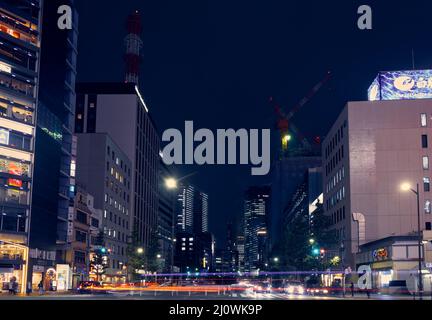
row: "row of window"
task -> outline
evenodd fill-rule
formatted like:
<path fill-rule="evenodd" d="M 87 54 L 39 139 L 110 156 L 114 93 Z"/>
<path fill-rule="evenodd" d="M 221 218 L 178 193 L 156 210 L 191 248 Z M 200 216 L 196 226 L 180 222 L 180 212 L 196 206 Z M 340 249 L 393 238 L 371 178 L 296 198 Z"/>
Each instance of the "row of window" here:
<path fill-rule="evenodd" d="M 24 210 L 18 209 L 2 207 L 0 217 L 0 231 L 19 232 L 26 232 L 26 214 Z"/>
<path fill-rule="evenodd" d="M 114 151 L 111 151 L 111 150 L 110 146 L 107 146 L 107 155 L 110 156 L 111 156 L 111 160 L 115 162 L 116 165 L 123 169 L 126 174 L 130 177 L 131 175 L 131 171 L 126 164 L 122 160 L 117 157 Z"/>
<path fill-rule="evenodd" d="M 109 214 L 109 220 L 114 223 L 119 225 L 128 230 L 129 228 L 129 222 L 127 219 L 123 219 L 110 211 Z M 107 210 L 104 210 L 104 218 L 107 219 L 108 219 L 108 215 Z"/>
<path fill-rule="evenodd" d="M 116 201 L 118 200 L 115 200 L 110 196 L 107 194 L 105 194 L 104 201 L 105 199 L 105 203 L 109 203 L 109 205 L 115 207 L 113 208 L 117 209 L 124 214 L 128 215 L 128 209 L 119 202 Z M 129 202 L 129 195 L 127 195 L 127 202 Z"/>
<path fill-rule="evenodd" d="M 326 202 L 326 210 L 328 210 L 330 209 L 337 204 L 337 203 L 345 198 L 345 188 L 343 185 L 339 190 L 330 197 L 328 199 Z"/>
<path fill-rule="evenodd" d="M 327 159 L 333 151 L 338 145 L 342 140 L 344 136 L 344 128 L 346 128 L 347 124 L 346 119 L 344 123 L 341 127 L 340 127 L 334 135 L 333 137 L 327 145 L 326 149 L 325 150 L 325 155 Z"/>
<path fill-rule="evenodd" d="M 105 183 L 105 185 L 107 188 L 111 188 L 109 189 L 118 196 L 122 197 L 125 202 L 129 203 L 130 199 L 129 193 L 128 195 L 125 190 L 122 190 L 122 188 L 118 186 L 115 182 L 111 181 L 107 176 Z M 130 186 L 129 182 L 128 181 L 128 190 Z"/>
<path fill-rule="evenodd" d="M 104 233 L 109 237 L 111 237 L 125 243 L 128 241 L 128 236 L 125 232 L 117 231 L 117 230 L 105 227 L 104 228 Z"/>
<path fill-rule="evenodd" d="M 339 223 L 339 222 L 344 220 L 346 219 L 345 206 L 343 206 L 343 207 L 339 209 L 334 212 L 333 211 L 332 218 L 332 223 L 335 224 Z"/>
<path fill-rule="evenodd" d="M 333 189 L 338 183 L 342 181 L 345 176 L 345 168 L 343 165 L 336 173 L 328 182 L 326 186 L 326 193 L 327 193 Z"/>

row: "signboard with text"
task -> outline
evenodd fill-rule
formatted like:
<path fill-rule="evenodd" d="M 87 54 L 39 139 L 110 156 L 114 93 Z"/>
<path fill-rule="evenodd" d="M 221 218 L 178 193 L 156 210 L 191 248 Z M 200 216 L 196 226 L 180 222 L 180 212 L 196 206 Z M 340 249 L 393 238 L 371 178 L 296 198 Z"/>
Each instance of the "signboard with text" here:
<path fill-rule="evenodd" d="M 368 101 L 387 100 L 423 99 L 432 99 L 432 70 L 409 70 L 405 71 L 380 72 L 371 85 L 368 90 Z"/>

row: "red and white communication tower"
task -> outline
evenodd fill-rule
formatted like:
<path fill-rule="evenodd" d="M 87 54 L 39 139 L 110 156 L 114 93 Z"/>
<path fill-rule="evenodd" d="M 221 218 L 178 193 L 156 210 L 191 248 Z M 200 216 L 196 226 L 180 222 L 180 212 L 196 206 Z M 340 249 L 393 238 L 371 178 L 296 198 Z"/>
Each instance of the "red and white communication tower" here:
<path fill-rule="evenodd" d="M 140 35 L 142 31 L 141 21 L 141 17 L 138 11 L 133 12 L 135 13 L 130 14 L 127 20 L 127 27 L 128 33 L 125 39 L 126 51 L 125 58 L 126 64 L 125 83 L 135 83 L 137 86 L 139 82 L 140 59 L 140 55 L 143 44 Z"/>

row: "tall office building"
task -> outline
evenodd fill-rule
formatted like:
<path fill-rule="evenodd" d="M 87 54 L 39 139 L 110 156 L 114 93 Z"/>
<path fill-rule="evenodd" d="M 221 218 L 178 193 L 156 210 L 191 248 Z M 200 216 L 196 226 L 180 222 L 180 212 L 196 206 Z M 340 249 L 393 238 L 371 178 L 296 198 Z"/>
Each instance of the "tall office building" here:
<path fill-rule="evenodd" d="M 324 207 L 325 213 L 331 217 L 333 222 L 332 228 L 338 233 L 340 241 L 340 257 L 344 265 L 355 269 L 355 255 L 363 244 L 388 237 L 417 234 L 417 204 L 415 194 L 401 191 L 401 184 L 409 183 L 414 190 L 419 184 L 420 214 L 420 227 L 424 234 L 430 232 L 432 219 L 431 198 L 431 177 L 430 168 L 432 125 L 432 70 L 420 70 L 418 71 L 401 71 L 381 73 L 369 90 L 369 101 L 359 102 L 348 102 L 335 122 L 323 142 L 323 171 Z M 392 262 L 387 265 L 392 268 Z"/>
<path fill-rule="evenodd" d="M 165 180 L 173 176 L 168 166 L 163 163 L 161 158 L 160 162 L 159 189 L 158 227 L 159 245 L 163 261 L 163 268 L 167 271 L 171 271 L 171 267 L 173 264 L 174 249 L 173 247 L 174 243 L 175 229 L 174 204 L 176 194 L 175 190 L 168 189 L 165 185 Z"/>
<path fill-rule="evenodd" d="M 176 232 L 184 232 L 193 233 L 193 219 L 194 213 L 193 209 L 194 205 L 194 200 L 195 188 L 190 185 L 180 185 L 178 192 L 175 206 L 176 218 Z"/>
<path fill-rule="evenodd" d="M 195 234 L 201 233 L 208 232 L 208 196 L 206 193 L 196 190 L 194 194 L 193 220 L 193 229 Z"/>
<path fill-rule="evenodd" d="M 157 227 L 158 205 L 159 143 L 159 138 L 155 126 L 148 109 L 137 86 L 131 83 L 84 83 L 76 85 L 77 95 L 75 133 L 107 133 L 110 137 L 131 162 L 131 166 L 128 170 L 128 176 L 130 169 L 131 215 L 131 229 L 136 228 L 138 235 L 138 239 L 146 248 L 153 232 L 156 232 Z"/>
<path fill-rule="evenodd" d="M 269 239 L 271 247 L 277 247 L 282 238 L 282 224 L 284 217 L 284 210 L 289 203 L 298 185 L 303 181 L 304 175 L 309 168 L 321 167 L 322 160 L 320 156 L 311 155 L 313 156 L 295 156 L 278 160 L 273 164 L 271 174 L 272 178 L 271 193 L 272 191 L 271 204 L 271 216 L 269 222 Z"/>
<path fill-rule="evenodd" d="M 33 288 L 37 288 L 38 280 L 50 268 L 55 267 L 55 263 L 64 263 L 64 253 L 68 246 L 68 222 L 69 204 L 74 196 L 74 165 L 72 159 L 74 119 L 75 107 L 75 86 L 77 55 L 78 23 L 78 15 L 74 7 L 74 1 L 66 1 L 55 0 L 43 2 L 43 34 L 41 48 L 40 75 L 35 151 L 35 163 L 33 179 L 32 210 L 32 216 L 30 230 L 30 271 L 36 274 L 35 279 L 32 280 Z M 60 30 L 57 25 L 59 16 L 58 9 L 61 5 L 68 5 L 73 9 L 72 14 L 72 30 Z M 51 259 L 57 250 L 57 261 Z M 42 257 L 50 257 L 48 260 Z"/>
<path fill-rule="evenodd" d="M 25 290 L 27 282 L 28 259 L 28 251 L 31 214 L 31 193 L 34 174 L 34 151 L 38 85 L 40 56 L 41 13 L 39 1 L 21 1 L 1 0 L 0 5 L 0 181 L 0 205 L 1 209 L 0 226 L 0 250 L 2 254 L 0 258 L 0 284 L 7 283 L 11 277 L 16 276 L 21 292 Z"/>
<path fill-rule="evenodd" d="M 95 207 L 102 210 L 103 214 L 100 228 L 104 231 L 105 237 L 105 245 L 109 251 L 109 256 L 108 267 L 103 277 L 108 281 L 117 282 L 124 279 L 126 275 L 122 268 L 127 264 L 127 245 L 132 233 L 130 222 L 131 204 L 132 165 L 130 160 L 125 154 L 106 133 L 84 133 L 82 134 L 76 134 L 77 138 L 77 156 L 76 165 L 77 169 L 76 176 L 77 182 L 82 185 L 94 198 L 94 203 Z"/>
<path fill-rule="evenodd" d="M 263 253 L 261 252 L 262 244 L 260 241 L 264 230 L 267 230 L 267 223 L 270 207 L 270 186 L 253 186 L 248 189 L 245 194 L 244 205 L 244 232 L 245 240 L 244 255 L 245 271 L 251 271 L 259 268 L 260 261 L 262 261 L 261 257 Z"/>
<path fill-rule="evenodd" d="M 208 195 L 191 185 L 180 185 L 176 205 L 177 227 L 177 231 L 182 232 L 186 232 L 198 234 L 204 232 L 208 232 Z"/>

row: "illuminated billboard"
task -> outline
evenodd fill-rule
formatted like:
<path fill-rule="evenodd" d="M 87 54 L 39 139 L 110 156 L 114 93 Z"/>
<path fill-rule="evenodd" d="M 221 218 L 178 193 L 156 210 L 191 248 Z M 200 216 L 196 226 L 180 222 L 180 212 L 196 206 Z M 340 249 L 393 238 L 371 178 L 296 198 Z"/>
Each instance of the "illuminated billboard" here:
<path fill-rule="evenodd" d="M 368 90 L 368 101 L 387 100 L 421 99 L 432 99 L 432 70 L 408 70 L 404 71 L 380 72 L 371 85 Z"/>

